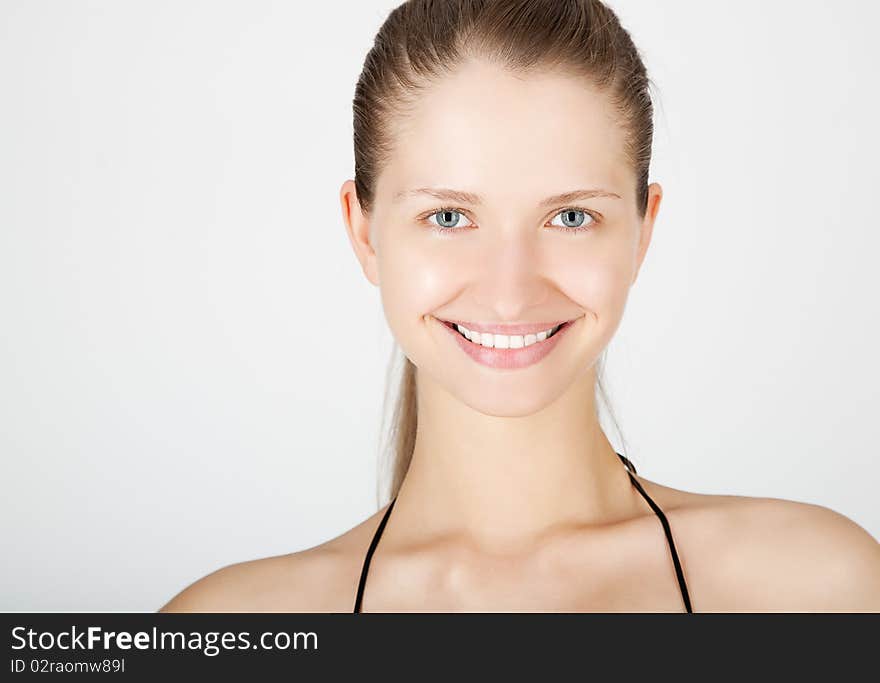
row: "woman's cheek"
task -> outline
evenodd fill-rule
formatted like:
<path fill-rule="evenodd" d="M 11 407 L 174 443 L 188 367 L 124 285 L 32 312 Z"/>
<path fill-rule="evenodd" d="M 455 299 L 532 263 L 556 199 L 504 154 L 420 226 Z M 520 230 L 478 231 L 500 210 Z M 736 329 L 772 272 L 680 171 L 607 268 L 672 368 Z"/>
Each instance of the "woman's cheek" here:
<path fill-rule="evenodd" d="M 391 245 L 387 243 L 379 259 L 382 304 L 392 333 L 405 350 L 410 340 L 425 332 L 419 326 L 423 324 L 422 317 L 440 308 L 449 301 L 455 298 L 457 275 L 456 260 L 451 258 L 439 258 L 428 250 L 410 247 L 404 244 Z"/>
<path fill-rule="evenodd" d="M 596 325 L 600 342 L 610 341 L 622 318 L 628 296 L 631 273 L 629 262 L 623 253 L 618 259 L 606 255 L 586 259 L 578 279 L 578 292 L 572 296 L 578 296 L 578 301 L 582 301 L 588 317 L 593 317 L 591 324 Z"/>

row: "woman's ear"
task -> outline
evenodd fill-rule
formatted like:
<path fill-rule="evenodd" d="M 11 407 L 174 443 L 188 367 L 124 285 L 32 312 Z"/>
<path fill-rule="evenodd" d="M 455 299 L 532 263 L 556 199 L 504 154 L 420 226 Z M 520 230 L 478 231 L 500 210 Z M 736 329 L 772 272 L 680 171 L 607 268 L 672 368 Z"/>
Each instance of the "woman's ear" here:
<path fill-rule="evenodd" d="M 631 285 L 634 284 L 638 276 L 651 240 L 654 224 L 662 198 L 662 187 L 657 183 L 653 183 L 648 186 L 648 196 L 645 214 L 640 227 L 639 239 L 637 248 L 635 269 Z"/>
<path fill-rule="evenodd" d="M 373 285 L 378 286 L 379 282 L 376 253 L 372 240 L 370 218 L 363 214 L 357 196 L 354 180 L 346 180 L 343 184 L 340 191 L 340 200 L 344 222 L 351 245 L 366 277 Z"/>

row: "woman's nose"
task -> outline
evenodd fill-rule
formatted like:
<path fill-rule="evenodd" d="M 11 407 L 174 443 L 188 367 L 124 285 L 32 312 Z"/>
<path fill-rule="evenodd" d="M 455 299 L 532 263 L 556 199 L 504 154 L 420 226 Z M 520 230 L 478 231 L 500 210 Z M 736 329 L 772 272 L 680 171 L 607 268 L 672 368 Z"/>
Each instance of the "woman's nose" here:
<path fill-rule="evenodd" d="M 517 235 L 496 235 L 491 239 L 486 240 L 475 268 L 471 275 L 471 283 L 474 298 L 487 307 L 496 307 L 502 305 L 518 308 L 535 305 L 546 298 L 549 285 L 545 268 L 545 258 L 542 254 L 537 240 L 521 233 Z M 508 317 L 517 318 L 515 313 Z"/>

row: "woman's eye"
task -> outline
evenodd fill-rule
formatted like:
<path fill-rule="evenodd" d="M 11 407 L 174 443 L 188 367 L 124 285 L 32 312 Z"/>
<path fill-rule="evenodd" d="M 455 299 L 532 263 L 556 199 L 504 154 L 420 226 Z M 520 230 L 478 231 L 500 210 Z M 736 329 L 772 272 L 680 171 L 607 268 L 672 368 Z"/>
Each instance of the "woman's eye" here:
<path fill-rule="evenodd" d="M 585 210 L 573 209 L 566 209 L 553 217 L 562 217 L 563 225 L 551 224 L 566 229 L 575 230 L 588 228 L 590 224 L 596 220 Z M 591 223 L 586 222 L 587 217 Z"/>
<path fill-rule="evenodd" d="M 450 209 L 443 209 L 431 214 L 427 217 L 429 221 L 436 216 L 437 217 L 437 222 L 431 224 L 443 229 L 455 229 L 465 227 L 457 224 L 460 218 L 464 218 L 464 215 L 458 211 Z"/>

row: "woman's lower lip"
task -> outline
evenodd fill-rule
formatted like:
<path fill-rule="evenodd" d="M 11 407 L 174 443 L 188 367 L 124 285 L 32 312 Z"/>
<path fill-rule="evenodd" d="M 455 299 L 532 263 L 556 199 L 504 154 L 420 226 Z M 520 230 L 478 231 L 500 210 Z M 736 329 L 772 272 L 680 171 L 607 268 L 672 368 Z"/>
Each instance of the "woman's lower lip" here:
<path fill-rule="evenodd" d="M 566 323 L 553 335 L 549 338 L 522 348 L 512 349 L 499 349 L 483 346 L 468 340 L 455 329 L 449 325 L 441 321 L 442 325 L 454 338 L 459 347 L 476 362 L 486 366 L 498 369 L 517 369 L 527 367 L 536 363 L 549 354 L 576 321 L 570 321 Z"/>

